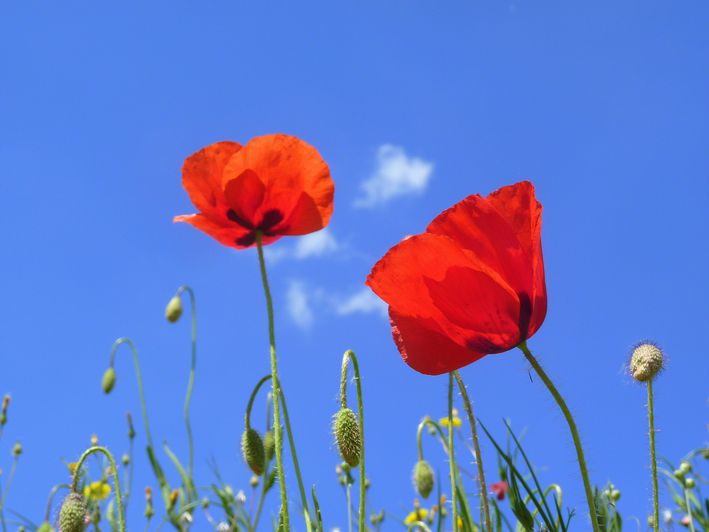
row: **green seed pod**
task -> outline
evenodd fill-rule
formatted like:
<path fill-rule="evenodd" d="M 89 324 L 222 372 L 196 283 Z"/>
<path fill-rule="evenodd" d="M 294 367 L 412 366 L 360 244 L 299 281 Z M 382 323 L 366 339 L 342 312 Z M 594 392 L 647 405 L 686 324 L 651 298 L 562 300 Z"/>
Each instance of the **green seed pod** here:
<path fill-rule="evenodd" d="M 635 347 L 631 356 L 630 365 L 630 373 L 637 381 L 644 382 L 653 379 L 664 366 L 664 353 L 655 345 L 648 342 L 644 342 Z"/>
<path fill-rule="evenodd" d="M 341 408 L 339 412 L 335 415 L 333 425 L 333 430 L 341 456 L 350 467 L 355 467 L 359 464 L 362 445 L 358 421 L 356 414 L 350 408 Z"/>
<path fill-rule="evenodd" d="M 275 436 L 273 431 L 269 430 L 264 434 L 263 443 L 265 452 L 266 462 L 270 462 L 273 458 L 275 454 Z"/>
<path fill-rule="evenodd" d="M 172 323 L 177 322 L 180 318 L 182 314 L 183 310 L 181 299 L 179 296 L 174 296 L 168 303 L 165 310 L 165 316 L 168 321 Z"/>
<path fill-rule="evenodd" d="M 105 394 L 109 394 L 115 386 L 116 378 L 116 373 L 114 367 L 109 367 L 105 372 L 102 378 L 101 386 Z"/>
<path fill-rule="evenodd" d="M 59 521 L 59 525 L 61 532 L 81 532 L 85 530 L 85 520 L 87 513 L 87 507 L 82 496 L 77 493 L 70 493 L 64 500 L 61 507 Z"/>
<path fill-rule="evenodd" d="M 256 475 L 260 476 L 264 473 L 265 465 L 265 451 L 263 442 L 257 431 L 251 428 L 247 428 L 243 433 L 241 441 L 242 452 L 244 459 L 249 467 Z"/>
<path fill-rule="evenodd" d="M 419 460 L 416 464 L 414 468 L 413 476 L 415 488 L 419 495 L 425 499 L 427 499 L 433 489 L 434 483 L 434 473 L 432 468 L 426 460 Z"/>
<path fill-rule="evenodd" d="M 50 523 L 45 521 L 37 528 L 36 532 L 55 532 L 55 530 Z"/>

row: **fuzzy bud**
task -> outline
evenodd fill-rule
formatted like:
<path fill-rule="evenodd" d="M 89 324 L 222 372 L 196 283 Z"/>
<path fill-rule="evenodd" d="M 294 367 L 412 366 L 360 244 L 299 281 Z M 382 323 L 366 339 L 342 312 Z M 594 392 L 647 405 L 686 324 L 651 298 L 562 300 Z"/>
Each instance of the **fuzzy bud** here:
<path fill-rule="evenodd" d="M 691 464 L 687 461 L 683 461 L 680 463 L 679 472 L 680 470 L 683 475 L 685 475 L 691 472 L 692 468 Z"/>
<path fill-rule="evenodd" d="M 362 445 L 360 432 L 357 417 L 351 409 L 347 408 L 341 408 L 339 412 L 335 415 L 333 425 L 333 430 L 341 456 L 350 467 L 355 467 L 359 464 Z"/>
<path fill-rule="evenodd" d="M 416 464 L 414 468 L 413 476 L 415 488 L 419 495 L 425 499 L 427 499 L 433 489 L 434 483 L 434 473 L 432 468 L 426 460 L 419 460 Z"/>
<path fill-rule="evenodd" d="M 264 473 L 265 465 L 265 453 L 264 444 L 260 436 L 257 431 L 251 428 L 247 428 L 242 435 L 241 443 L 242 453 L 245 461 L 254 474 L 260 476 Z"/>
<path fill-rule="evenodd" d="M 55 530 L 49 522 L 45 521 L 36 529 L 36 532 L 55 532 Z"/>
<path fill-rule="evenodd" d="M 648 342 L 644 342 L 635 347 L 631 356 L 630 365 L 630 372 L 635 379 L 641 382 L 645 382 L 654 378 L 664 366 L 664 354 L 656 345 Z"/>
<path fill-rule="evenodd" d="M 82 496 L 77 493 L 70 493 L 64 500 L 60 509 L 59 524 L 61 532 L 81 532 L 85 530 L 85 521 L 87 513 L 87 507 Z"/>
<path fill-rule="evenodd" d="M 168 303 L 165 310 L 165 316 L 168 321 L 172 323 L 177 322 L 180 318 L 182 314 L 183 310 L 181 299 L 179 296 L 174 296 Z"/>
<path fill-rule="evenodd" d="M 273 431 L 269 430 L 264 435 L 263 442 L 265 454 L 266 462 L 270 462 L 273 458 L 275 454 L 275 436 Z"/>
<path fill-rule="evenodd" d="M 696 485 L 696 481 L 693 479 L 695 478 L 687 477 L 684 482 L 685 488 L 692 490 Z"/>
<path fill-rule="evenodd" d="M 20 442 L 18 440 L 13 447 L 12 452 L 14 458 L 18 458 L 22 453 L 23 452 L 23 448 Z"/>
<path fill-rule="evenodd" d="M 122 456 L 122 463 L 124 466 L 128 466 L 130 463 L 130 456 L 126 453 L 125 452 Z"/>
<path fill-rule="evenodd" d="M 621 494 L 620 490 L 616 489 L 611 489 L 609 497 L 612 502 L 616 503 L 620 500 Z"/>
<path fill-rule="evenodd" d="M 109 367 L 104 373 L 101 383 L 102 389 L 105 394 L 109 394 L 115 386 L 116 378 L 116 372 L 113 367 Z"/>

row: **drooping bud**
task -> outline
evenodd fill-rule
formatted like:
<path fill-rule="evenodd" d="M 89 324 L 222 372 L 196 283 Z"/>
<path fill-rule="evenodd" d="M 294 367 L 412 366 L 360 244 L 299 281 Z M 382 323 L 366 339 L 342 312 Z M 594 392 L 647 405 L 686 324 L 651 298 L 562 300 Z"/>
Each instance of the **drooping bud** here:
<path fill-rule="evenodd" d="M 360 431 L 357 416 L 351 409 L 345 407 L 340 409 L 334 418 L 333 426 L 333 430 L 340 454 L 347 464 L 351 467 L 355 467 L 359 464 L 362 445 Z"/>
<path fill-rule="evenodd" d="M 265 453 L 264 444 L 258 432 L 252 428 L 247 428 L 242 435 L 241 443 L 242 453 L 245 461 L 254 474 L 260 476 L 264 473 L 265 465 Z"/>
<path fill-rule="evenodd" d="M 637 381 L 644 382 L 653 379 L 664 366 L 664 355 L 660 348 L 654 344 L 649 342 L 643 342 L 635 347 L 632 353 L 630 363 L 630 373 Z"/>
<path fill-rule="evenodd" d="M 81 532 L 85 530 L 85 521 L 88 510 L 83 498 L 79 493 L 70 493 L 64 500 L 61 507 L 59 519 L 59 524 L 61 532 Z"/>
<path fill-rule="evenodd" d="M 135 438 L 136 433 L 134 427 L 131 413 L 127 412 L 128 434 L 129 439 L 131 439 Z"/>
<path fill-rule="evenodd" d="M 414 467 L 413 477 L 415 488 L 419 495 L 425 499 L 427 499 L 433 489 L 434 483 L 434 473 L 430 464 L 425 460 L 419 460 Z"/>
<path fill-rule="evenodd" d="M 109 367 L 104 373 L 101 383 L 102 389 L 105 394 L 109 394 L 115 386 L 116 378 L 116 373 L 114 367 Z"/>
<path fill-rule="evenodd" d="M 263 442 L 266 460 L 267 463 L 271 461 L 275 454 L 275 436 L 273 431 L 269 430 L 264 435 Z"/>
<path fill-rule="evenodd" d="M 13 447 L 12 452 L 14 458 L 18 458 L 22 453 L 23 452 L 23 448 L 20 442 L 18 440 Z"/>
<path fill-rule="evenodd" d="M 172 323 L 177 322 L 180 318 L 182 314 L 183 310 L 181 299 L 179 296 L 174 296 L 168 303 L 165 310 L 165 316 L 168 321 Z"/>

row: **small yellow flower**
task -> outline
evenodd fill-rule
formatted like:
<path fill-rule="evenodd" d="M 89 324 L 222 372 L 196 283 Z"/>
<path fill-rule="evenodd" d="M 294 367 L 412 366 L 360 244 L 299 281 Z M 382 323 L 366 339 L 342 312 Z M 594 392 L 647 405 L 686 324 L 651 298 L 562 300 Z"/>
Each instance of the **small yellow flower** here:
<path fill-rule="evenodd" d="M 98 436 L 95 434 L 93 434 L 90 441 L 92 446 L 97 446 L 98 444 Z"/>
<path fill-rule="evenodd" d="M 69 471 L 72 475 L 75 473 L 78 463 L 76 462 L 72 462 L 67 464 L 67 467 Z"/>
<path fill-rule="evenodd" d="M 420 508 L 416 510 L 407 515 L 404 521 L 405 524 L 408 525 L 418 521 L 423 521 L 427 516 L 429 512 L 426 508 Z"/>
<path fill-rule="evenodd" d="M 452 414 L 453 414 L 452 418 L 454 428 L 459 428 L 462 426 L 462 422 L 459 416 L 457 409 L 453 408 Z M 447 429 L 448 425 L 449 419 L 447 416 L 440 419 L 438 424 Z"/>
<path fill-rule="evenodd" d="M 111 487 L 108 483 L 101 481 L 95 481 L 84 487 L 84 495 L 86 498 L 90 498 L 97 501 L 106 499 L 110 495 L 111 491 Z"/>

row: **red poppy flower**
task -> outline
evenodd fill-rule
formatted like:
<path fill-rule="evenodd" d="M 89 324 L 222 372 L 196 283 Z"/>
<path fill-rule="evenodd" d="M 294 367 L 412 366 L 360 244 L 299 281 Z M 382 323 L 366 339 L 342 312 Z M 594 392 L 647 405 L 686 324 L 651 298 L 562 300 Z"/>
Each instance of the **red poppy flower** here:
<path fill-rule="evenodd" d="M 509 487 L 508 483 L 505 481 L 501 481 L 494 483 L 490 486 L 490 490 L 496 495 L 498 501 L 503 501 L 508 491 Z"/>
<path fill-rule="evenodd" d="M 293 136 L 278 134 L 256 137 L 243 147 L 235 142 L 224 141 L 210 145 L 187 158 L 182 168 L 183 184 L 199 214 L 175 216 L 174 222 L 186 222 L 208 234 L 226 246 L 244 249 L 255 244 L 257 231 L 261 233 L 263 244 L 268 244 L 286 235 L 303 235 L 320 230 L 328 224 L 333 208 L 334 185 L 327 165 L 315 148 Z"/>
<path fill-rule="evenodd" d="M 372 269 L 366 284 L 388 304 L 394 340 L 405 362 L 419 372 L 434 375 L 456 370 L 489 354 L 507 351 L 533 335 L 541 325 L 546 313 L 547 301 L 541 243 L 541 205 L 536 201 L 533 185 L 527 181 L 502 188 L 485 198 L 478 195 L 469 196 L 434 219 L 424 233 L 406 239 L 391 249 Z"/>

